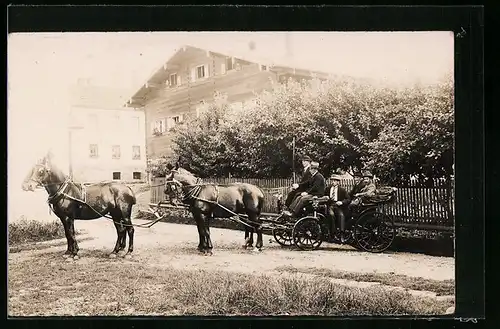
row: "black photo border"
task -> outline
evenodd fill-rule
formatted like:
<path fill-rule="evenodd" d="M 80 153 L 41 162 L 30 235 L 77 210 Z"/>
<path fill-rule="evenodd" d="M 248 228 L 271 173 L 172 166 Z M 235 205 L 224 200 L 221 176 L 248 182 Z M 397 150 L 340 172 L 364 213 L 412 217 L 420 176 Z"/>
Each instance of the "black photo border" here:
<path fill-rule="evenodd" d="M 182 328 L 231 326 L 240 328 L 263 327 L 300 327 L 317 328 L 329 326 L 341 328 L 353 328 L 361 325 L 373 328 L 426 327 L 452 327 L 477 326 L 485 316 L 484 179 L 484 150 L 483 57 L 484 10 L 482 6 L 304 6 L 266 6 L 224 5 L 116 6 L 106 5 L 84 6 L 12 6 L 7 7 L 7 33 L 48 32 L 102 32 L 125 31 L 352 31 L 453 31 L 455 38 L 455 166 L 456 188 L 455 246 L 456 264 L 456 311 L 454 315 L 440 318 L 386 317 L 379 318 L 365 317 L 340 318 L 334 317 L 259 318 L 237 317 L 175 317 L 161 318 L 75 317 L 75 323 L 66 323 L 55 320 L 61 318 L 8 318 L 13 326 L 31 328 L 40 326 L 81 328 L 88 327 L 99 328 L 113 325 L 115 320 L 126 320 L 115 324 L 121 327 L 163 327 Z M 8 296 L 6 279 L 4 296 Z M 7 303 L 4 297 L 4 308 L 7 313 Z"/>

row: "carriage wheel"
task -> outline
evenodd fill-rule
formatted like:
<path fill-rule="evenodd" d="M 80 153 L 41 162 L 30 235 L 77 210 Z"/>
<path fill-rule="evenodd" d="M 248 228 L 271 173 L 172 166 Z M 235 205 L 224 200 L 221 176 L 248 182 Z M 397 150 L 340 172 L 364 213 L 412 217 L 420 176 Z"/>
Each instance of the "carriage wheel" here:
<path fill-rule="evenodd" d="M 379 253 L 385 251 L 392 243 L 395 237 L 395 229 L 393 221 L 391 217 L 379 212 L 367 212 L 359 217 L 355 224 L 355 228 L 354 235 L 357 246 L 363 250 L 374 253 Z"/>
<path fill-rule="evenodd" d="M 293 245 L 293 241 L 291 231 L 290 229 L 277 228 L 279 229 L 273 229 L 273 234 L 274 238 L 281 246 L 288 247 Z"/>
<path fill-rule="evenodd" d="M 294 226 L 292 234 L 294 244 L 302 250 L 314 250 L 319 248 L 322 243 L 322 233 L 321 226 L 317 218 L 309 216 L 300 219 Z"/>

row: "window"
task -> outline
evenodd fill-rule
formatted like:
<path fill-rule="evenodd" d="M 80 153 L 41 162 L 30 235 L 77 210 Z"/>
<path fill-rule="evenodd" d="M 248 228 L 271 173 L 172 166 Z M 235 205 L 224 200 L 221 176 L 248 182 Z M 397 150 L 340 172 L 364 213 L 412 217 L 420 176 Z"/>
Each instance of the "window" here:
<path fill-rule="evenodd" d="M 89 145 L 90 157 L 93 158 L 97 158 L 98 156 L 98 145 L 96 144 L 91 144 Z"/>
<path fill-rule="evenodd" d="M 227 57 L 226 59 L 225 68 L 226 66 L 226 71 L 234 70 L 233 69 L 233 64 L 234 58 L 230 57 Z"/>
<path fill-rule="evenodd" d="M 141 156 L 140 151 L 140 146 L 133 146 L 132 149 L 133 154 L 132 159 L 135 160 L 140 160 Z"/>
<path fill-rule="evenodd" d="M 162 135 L 166 130 L 166 124 L 165 119 L 160 119 L 153 122 L 151 123 L 152 129 L 152 134 L 156 136 Z"/>
<path fill-rule="evenodd" d="M 177 75 L 175 72 L 174 74 L 170 74 L 169 79 L 170 86 L 176 86 L 177 84 Z"/>
<path fill-rule="evenodd" d="M 266 71 L 267 70 L 267 66 L 263 65 L 261 65 L 261 69 L 262 71 Z"/>
<path fill-rule="evenodd" d="M 121 178 L 121 172 L 114 172 L 112 173 L 113 179 L 114 180 L 120 180 Z"/>
<path fill-rule="evenodd" d="M 181 115 L 174 116 L 167 118 L 167 122 L 166 129 L 169 130 L 173 129 L 175 126 L 176 125 L 183 121 L 183 114 L 179 114 Z"/>
<path fill-rule="evenodd" d="M 140 132 L 140 121 L 139 117 L 133 117 L 132 120 L 132 128 L 138 132 Z"/>
<path fill-rule="evenodd" d="M 196 79 L 200 79 L 205 77 L 205 66 L 203 65 L 196 67 Z"/>
<path fill-rule="evenodd" d="M 141 178 L 141 172 L 133 172 L 133 179 L 140 180 Z"/>
<path fill-rule="evenodd" d="M 120 149 L 120 145 L 113 145 L 112 148 L 112 159 L 120 159 L 121 155 Z"/>

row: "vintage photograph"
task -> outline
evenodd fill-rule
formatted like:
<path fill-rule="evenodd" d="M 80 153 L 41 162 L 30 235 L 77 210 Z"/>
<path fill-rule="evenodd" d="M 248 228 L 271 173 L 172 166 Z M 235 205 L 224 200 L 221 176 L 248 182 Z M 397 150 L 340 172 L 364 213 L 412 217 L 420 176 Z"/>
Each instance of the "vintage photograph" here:
<path fill-rule="evenodd" d="M 8 43 L 8 316 L 347 316 L 420 316 L 453 314 L 455 310 L 454 32 L 268 32 L 187 32 L 11 33 Z"/>

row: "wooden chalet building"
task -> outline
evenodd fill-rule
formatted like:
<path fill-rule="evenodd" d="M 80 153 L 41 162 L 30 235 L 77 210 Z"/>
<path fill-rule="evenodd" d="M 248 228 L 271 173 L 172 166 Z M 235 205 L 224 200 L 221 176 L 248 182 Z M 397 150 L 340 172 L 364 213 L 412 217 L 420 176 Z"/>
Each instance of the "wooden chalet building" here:
<path fill-rule="evenodd" d="M 149 159 L 171 154 L 171 139 L 168 131 L 188 115 L 195 115 L 204 108 L 205 104 L 214 101 L 214 95 L 219 93 L 227 97 L 227 101 L 233 106 L 244 106 L 245 102 L 254 99 L 254 94 L 270 88 L 272 81 L 281 83 L 291 78 L 296 80 L 317 78 L 322 79 L 328 79 L 330 75 L 326 73 L 297 68 L 290 66 L 283 66 L 269 61 L 220 53 L 190 46 L 185 46 L 180 49 L 150 77 L 146 83 L 127 101 L 126 106 L 144 111 L 146 124 L 146 151 Z"/>

